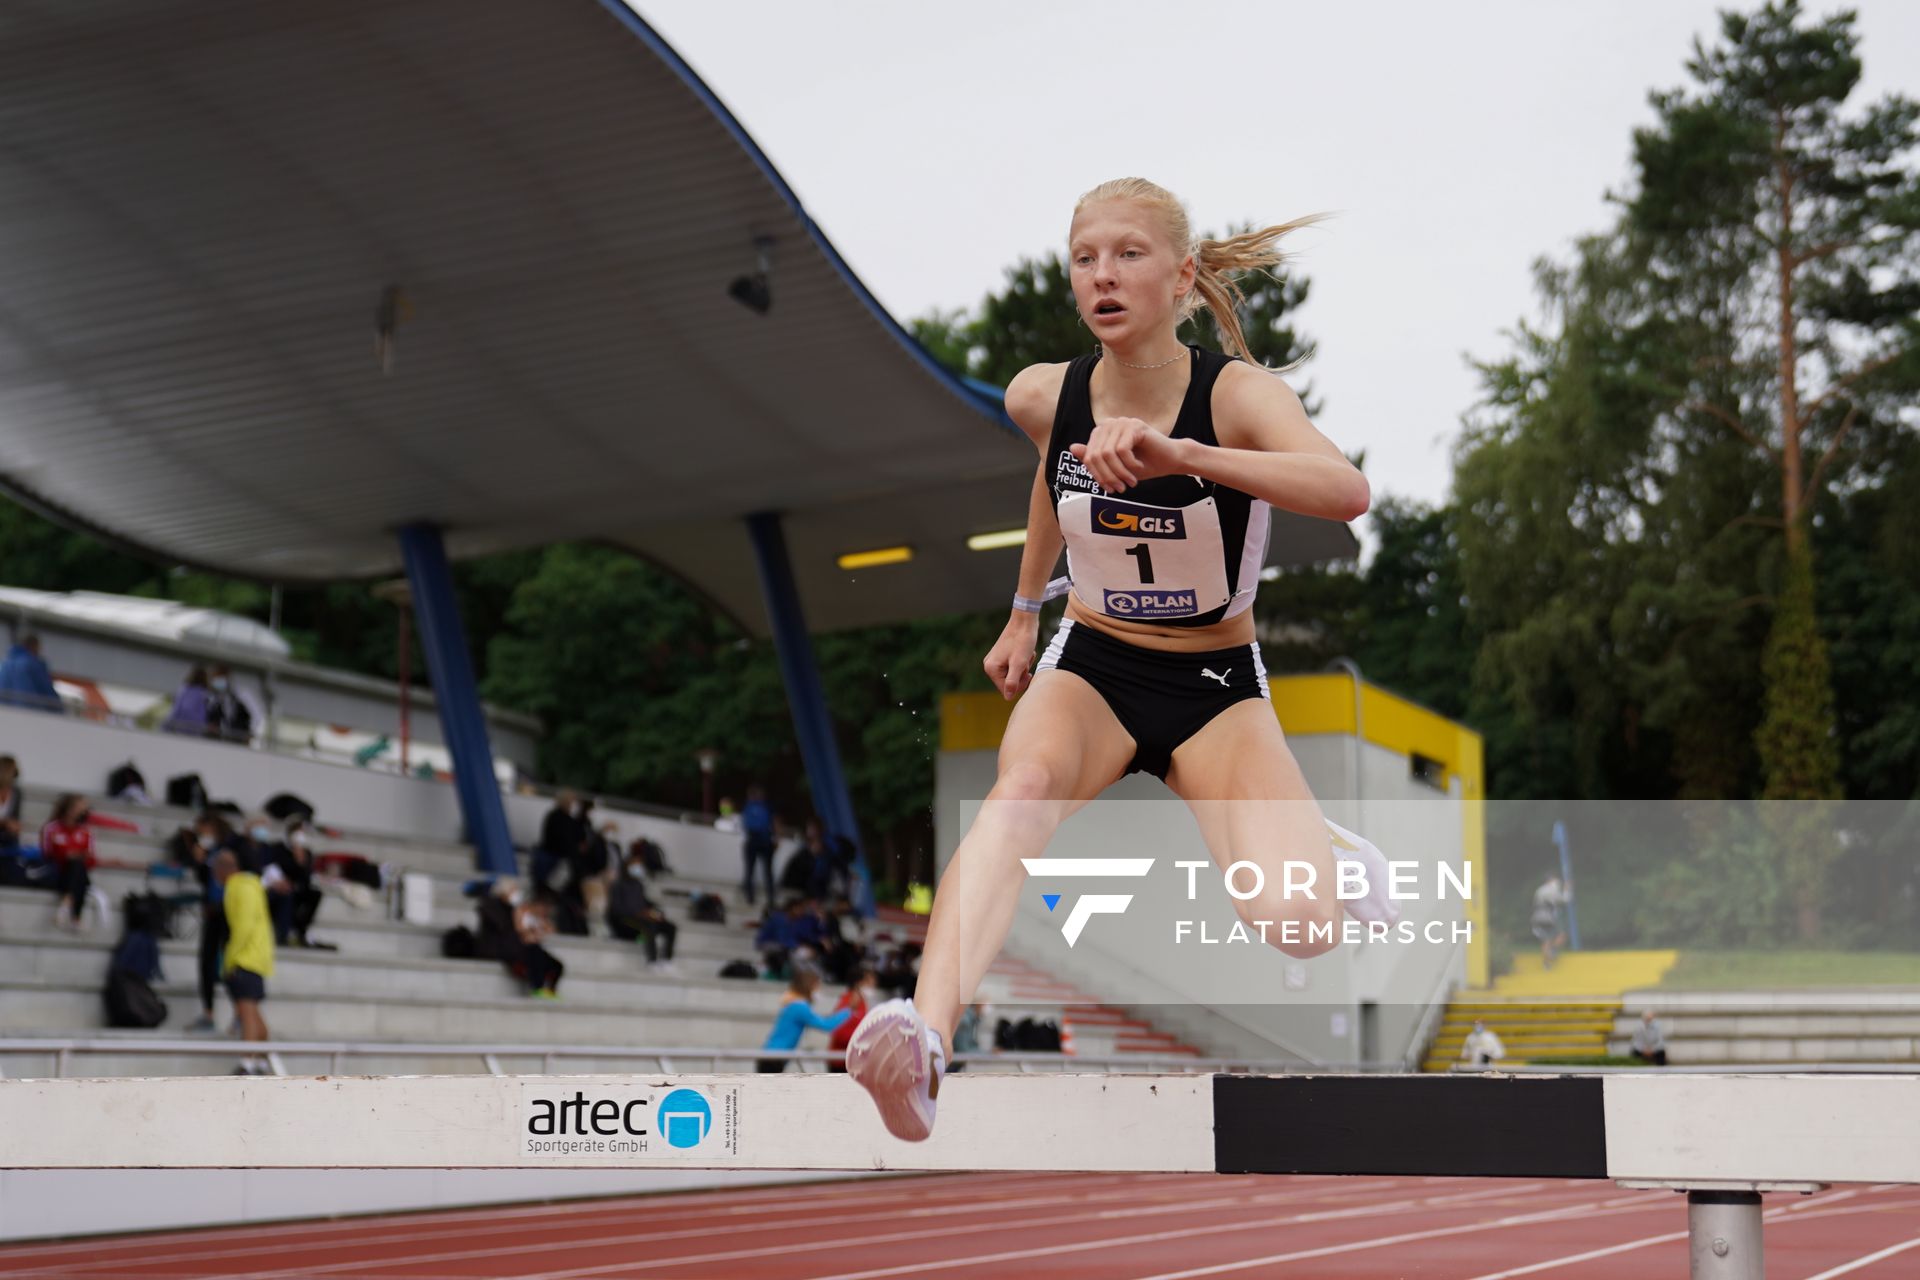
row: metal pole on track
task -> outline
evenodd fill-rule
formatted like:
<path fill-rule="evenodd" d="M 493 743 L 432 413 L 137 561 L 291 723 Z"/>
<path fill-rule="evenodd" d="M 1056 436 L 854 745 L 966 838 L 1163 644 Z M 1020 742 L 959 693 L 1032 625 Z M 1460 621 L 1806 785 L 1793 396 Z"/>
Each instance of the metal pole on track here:
<path fill-rule="evenodd" d="M 1750 1191 L 1688 1190 L 1690 1280 L 1765 1280 L 1761 1201 L 1761 1193 Z"/>

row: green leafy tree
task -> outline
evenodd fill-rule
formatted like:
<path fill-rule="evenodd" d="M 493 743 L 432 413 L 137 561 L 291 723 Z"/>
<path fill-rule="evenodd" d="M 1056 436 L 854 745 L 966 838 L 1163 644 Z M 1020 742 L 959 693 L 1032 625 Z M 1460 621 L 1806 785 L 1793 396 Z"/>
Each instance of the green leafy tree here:
<path fill-rule="evenodd" d="M 1688 67 L 1693 89 L 1653 94 L 1657 123 L 1635 134 L 1635 191 L 1626 202 L 1625 228 L 1648 289 L 1676 329 L 1692 336 L 1654 369 L 1674 414 L 1702 418 L 1744 442 L 1772 471 L 1784 559 L 1768 647 L 1766 716 L 1757 739 L 1767 796 L 1791 800 L 1836 795 L 1839 777 L 1826 649 L 1815 620 L 1810 516 L 1823 483 L 1835 482 L 1899 426 L 1898 410 L 1920 386 L 1920 241 L 1920 180 L 1909 165 L 1920 107 L 1896 94 L 1844 114 L 1863 68 L 1851 11 L 1806 24 L 1796 0 L 1785 0 L 1748 15 L 1723 13 L 1718 45 L 1696 44 Z"/>

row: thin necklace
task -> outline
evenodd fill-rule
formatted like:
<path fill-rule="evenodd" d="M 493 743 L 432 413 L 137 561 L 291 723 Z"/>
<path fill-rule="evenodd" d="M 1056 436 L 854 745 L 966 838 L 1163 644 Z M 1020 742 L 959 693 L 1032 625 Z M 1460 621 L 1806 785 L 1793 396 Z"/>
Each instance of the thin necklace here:
<path fill-rule="evenodd" d="M 1153 364 L 1134 364 L 1118 357 L 1111 357 L 1118 363 L 1137 370 L 1149 370 L 1167 366 L 1179 360 L 1187 357 L 1190 353 L 1184 350 L 1166 360 Z M 1103 346 L 1099 347 L 1103 357 L 1108 356 Z"/>

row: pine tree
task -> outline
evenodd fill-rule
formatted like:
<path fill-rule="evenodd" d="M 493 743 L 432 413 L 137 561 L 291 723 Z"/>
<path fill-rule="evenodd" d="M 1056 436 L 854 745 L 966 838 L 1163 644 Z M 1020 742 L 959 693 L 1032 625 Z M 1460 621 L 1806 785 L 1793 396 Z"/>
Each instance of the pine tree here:
<path fill-rule="evenodd" d="M 1816 621 L 1810 517 L 1823 482 L 1838 483 L 1868 438 L 1898 431 L 1900 407 L 1920 385 L 1920 274 L 1914 269 L 1920 226 L 1920 181 L 1903 160 L 1916 144 L 1920 107 L 1896 94 L 1843 117 L 1863 70 L 1851 11 L 1805 25 L 1797 0 L 1784 0 L 1751 15 L 1721 14 L 1721 43 L 1710 49 L 1697 41 L 1688 67 L 1696 90 L 1653 94 L 1658 124 L 1635 134 L 1636 192 L 1627 203 L 1626 225 L 1652 288 L 1689 341 L 1676 347 L 1697 354 L 1659 370 L 1676 412 L 1730 431 L 1769 462 L 1776 476 L 1784 571 L 1766 651 L 1766 717 L 1755 738 L 1768 798 L 1797 799 L 1837 795 L 1839 772 L 1827 651 Z"/>

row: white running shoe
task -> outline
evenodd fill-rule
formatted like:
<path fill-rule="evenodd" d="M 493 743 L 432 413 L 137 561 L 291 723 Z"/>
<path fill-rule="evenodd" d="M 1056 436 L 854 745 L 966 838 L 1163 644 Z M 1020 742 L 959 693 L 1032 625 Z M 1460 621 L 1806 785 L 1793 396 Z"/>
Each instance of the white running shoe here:
<path fill-rule="evenodd" d="M 936 1115 L 939 1084 L 945 1069 L 945 1052 L 939 1033 L 930 1027 L 910 999 L 895 998 L 877 1005 L 861 1021 L 847 1048 L 847 1073 L 872 1095 L 888 1132 L 906 1141 L 923 1141 L 930 1135 Z"/>
<path fill-rule="evenodd" d="M 1391 925 L 1399 920 L 1401 913 L 1397 903 L 1389 896 L 1390 869 L 1384 856 L 1373 843 L 1327 819 L 1325 824 L 1331 833 L 1336 857 L 1359 863 L 1364 869 L 1368 890 L 1365 897 L 1346 901 L 1344 905 L 1351 916 L 1364 923 L 1383 922 Z"/>

